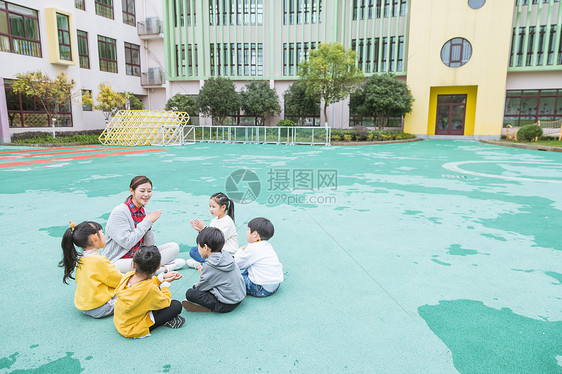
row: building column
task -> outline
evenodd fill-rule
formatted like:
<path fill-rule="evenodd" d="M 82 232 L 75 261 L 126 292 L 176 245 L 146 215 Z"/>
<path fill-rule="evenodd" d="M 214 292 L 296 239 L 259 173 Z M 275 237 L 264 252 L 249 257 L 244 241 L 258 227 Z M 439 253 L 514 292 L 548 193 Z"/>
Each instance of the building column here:
<path fill-rule="evenodd" d="M 9 124 L 8 111 L 5 92 L 4 84 L 4 80 L 0 77 L 0 144 L 10 143 L 11 141 L 10 131 Z"/>

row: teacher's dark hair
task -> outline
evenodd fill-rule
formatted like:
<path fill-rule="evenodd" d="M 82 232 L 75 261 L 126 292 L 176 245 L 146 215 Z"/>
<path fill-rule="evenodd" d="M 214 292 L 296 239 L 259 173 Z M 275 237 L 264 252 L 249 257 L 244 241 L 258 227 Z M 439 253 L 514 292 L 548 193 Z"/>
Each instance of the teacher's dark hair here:
<path fill-rule="evenodd" d="M 134 192 L 135 191 L 137 187 L 141 185 L 149 182 L 152 188 L 152 183 L 150 179 L 148 177 L 144 176 L 137 176 L 133 178 L 130 183 L 130 190 L 131 188 Z M 132 195 L 129 195 L 125 201 L 125 203 L 128 199 L 132 197 Z"/>

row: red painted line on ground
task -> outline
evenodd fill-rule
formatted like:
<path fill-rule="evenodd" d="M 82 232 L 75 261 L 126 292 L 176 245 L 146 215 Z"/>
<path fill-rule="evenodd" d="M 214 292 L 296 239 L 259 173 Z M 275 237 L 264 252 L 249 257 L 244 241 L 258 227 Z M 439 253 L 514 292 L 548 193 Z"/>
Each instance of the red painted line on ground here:
<path fill-rule="evenodd" d="M 168 151 L 165 149 L 149 149 L 145 150 L 137 150 L 121 152 L 102 153 L 98 154 L 76 156 L 72 157 L 62 158 L 57 158 L 34 160 L 23 161 L 4 163 L 0 163 L 0 168 L 12 167 L 50 163 L 64 162 L 73 160 L 77 160 L 99 158 L 109 157 L 129 154 L 146 153 L 151 152 Z"/>
<path fill-rule="evenodd" d="M 0 155 L 4 154 L 21 153 L 37 152 L 55 150 L 77 149 L 86 148 L 92 148 L 92 145 L 86 145 L 84 146 L 63 147 L 43 148 L 32 149 L 26 150 L 8 151 L 4 152 L 0 152 Z M 99 149 L 103 148 L 102 146 L 98 146 Z M 26 145 L 21 145 L 24 146 Z"/>
<path fill-rule="evenodd" d="M 103 148 L 94 148 L 83 150 L 77 150 L 58 152 L 52 152 L 42 153 L 28 154 L 18 155 L 4 156 L 0 156 L 0 160 L 24 158 L 35 157 L 51 156 L 50 155 L 56 156 L 66 154 L 73 154 L 91 152 L 104 151 L 117 150 L 126 149 L 130 149 L 130 147 L 121 147 Z"/>

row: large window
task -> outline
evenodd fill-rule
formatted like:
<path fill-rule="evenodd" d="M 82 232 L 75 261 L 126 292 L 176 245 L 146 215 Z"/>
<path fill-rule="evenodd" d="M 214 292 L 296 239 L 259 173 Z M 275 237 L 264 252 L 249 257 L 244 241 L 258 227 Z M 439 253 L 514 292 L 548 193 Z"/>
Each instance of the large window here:
<path fill-rule="evenodd" d="M 41 48 L 38 24 L 38 12 L 34 10 L 9 3 L 0 0 L 0 51 L 8 52 L 37 57 L 41 57 Z"/>
<path fill-rule="evenodd" d="M 319 23 L 321 22 L 322 8 L 322 0 L 283 0 L 283 20 L 284 24 L 302 24 Z"/>
<path fill-rule="evenodd" d="M 101 71 L 111 72 L 116 73 L 118 72 L 117 64 L 116 47 L 116 40 L 114 39 L 98 35 L 99 66 Z"/>
<path fill-rule="evenodd" d="M 122 4 L 123 22 L 129 25 L 134 26 L 136 25 L 135 16 L 135 0 L 122 0 Z"/>
<path fill-rule="evenodd" d="M 196 44 L 193 51 L 192 43 L 187 45 L 187 52 L 185 44 L 181 44 L 181 52 L 177 44 L 175 49 L 176 55 L 176 76 L 197 76 L 198 74 L 197 46 Z"/>
<path fill-rule="evenodd" d="M 77 31 L 78 52 L 79 58 L 79 64 L 81 68 L 89 69 L 90 67 L 89 57 L 88 38 L 88 33 L 84 31 L 78 30 Z"/>
<path fill-rule="evenodd" d="M 539 120 L 551 121 L 554 120 L 562 120 L 562 89 L 546 89 L 544 90 L 509 90 L 506 94 L 506 100 L 504 116 L 504 124 L 510 124 L 513 126 L 520 126 L 535 123 Z"/>
<path fill-rule="evenodd" d="M 140 68 L 141 70 L 140 61 L 140 47 L 141 46 L 125 42 L 124 44 L 125 50 L 125 58 L 126 74 L 134 76 L 140 76 Z"/>
<path fill-rule="evenodd" d="M 212 76 L 263 76 L 263 43 L 215 43 L 210 43 L 210 72 Z"/>
<path fill-rule="evenodd" d="M 316 42 L 307 43 L 309 42 L 302 43 L 283 43 L 283 76 L 294 76 L 298 70 L 298 64 L 304 60 L 308 60 L 309 51 L 316 48 Z"/>
<path fill-rule="evenodd" d="M 263 25 L 263 0 L 208 0 L 209 10 L 209 21 L 211 25 Z"/>
<path fill-rule="evenodd" d="M 187 8 L 184 11 L 184 4 L 181 0 L 178 4 L 173 0 L 174 22 L 175 27 L 181 26 L 183 27 L 185 23 L 185 19 L 187 22 L 187 26 L 196 25 L 196 11 L 195 4 L 193 4 L 193 1 L 200 1 L 198 0 L 187 0 L 186 3 Z M 224 25 L 228 24 L 225 20 Z"/>
<path fill-rule="evenodd" d="M 39 100 L 29 96 L 15 93 L 12 88 L 13 81 L 4 79 L 4 83 L 5 87 L 6 101 L 8 112 L 9 128 L 49 127 L 52 126 L 50 116 L 48 116 Z M 57 107 L 55 116 L 56 120 L 55 123 L 56 127 L 71 127 L 72 123 L 71 102 L 69 98 L 65 104 Z"/>
<path fill-rule="evenodd" d="M 453 68 L 460 67 L 464 65 L 468 62 L 471 57 L 472 53 L 472 46 L 466 39 L 462 38 L 453 38 L 444 44 L 441 50 L 441 57 L 442 61 L 445 65 Z"/>
<path fill-rule="evenodd" d="M 86 95 L 90 95 L 88 96 L 92 98 L 92 90 L 90 90 L 82 89 L 81 92 L 83 98 Z M 84 111 L 92 111 L 92 106 L 87 104 L 83 102 L 82 105 L 83 112 Z"/>
<path fill-rule="evenodd" d="M 113 19 L 114 17 L 113 4 L 113 0 L 95 0 L 95 6 L 96 14 L 107 18 Z"/>
<path fill-rule="evenodd" d="M 407 6 L 407 0 L 353 0 L 353 20 L 359 20 L 386 17 L 394 17 L 403 16 L 406 14 Z M 383 10 L 381 13 L 381 7 Z"/>
<path fill-rule="evenodd" d="M 59 46 L 59 55 L 61 60 L 72 61 L 72 56 L 70 36 L 69 21 L 69 17 L 65 15 L 57 13 L 56 15 L 57 23 L 57 30 Z"/>

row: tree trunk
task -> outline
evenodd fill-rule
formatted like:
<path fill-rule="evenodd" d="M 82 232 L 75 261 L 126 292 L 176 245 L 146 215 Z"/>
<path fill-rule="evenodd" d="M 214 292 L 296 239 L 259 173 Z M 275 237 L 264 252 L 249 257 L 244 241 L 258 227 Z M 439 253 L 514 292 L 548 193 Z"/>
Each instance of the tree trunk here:
<path fill-rule="evenodd" d="M 327 128 L 328 124 L 327 109 L 327 107 L 328 106 L 325 100 L 324 103 L 324 118 L 326 126 Z"/>

